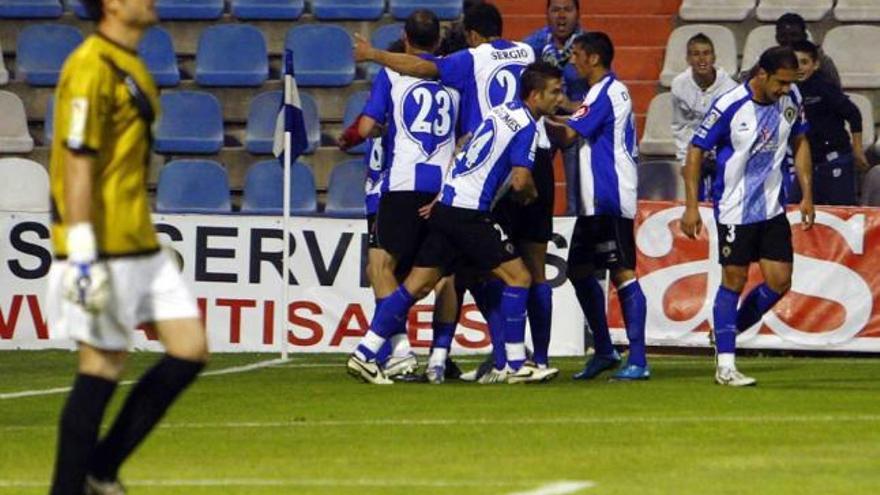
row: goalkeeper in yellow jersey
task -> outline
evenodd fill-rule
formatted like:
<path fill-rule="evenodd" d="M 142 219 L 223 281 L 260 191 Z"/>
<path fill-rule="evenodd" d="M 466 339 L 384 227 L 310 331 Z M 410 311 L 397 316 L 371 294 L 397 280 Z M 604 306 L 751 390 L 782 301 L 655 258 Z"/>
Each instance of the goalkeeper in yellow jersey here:
<path fill-rule="evenodd" d="M 195 300 L 166 251 L 160 249 L 151 220 L 146 184 L 151 145 L 151 127 L 159 112 L 158 91 L 142 60 L 137 55 L 136 46 L 147 29 L 157 21 L 154 0 L 81 0 L 98 23 L 97 28 L 66 60 L 55 95 L 55 133 L 51 153 L 52 241 L 56 258 L 50 271 L 48 292 L 50 329 L 54 337 L 66 337 L 78 342 L 79 369 L 61 416 L 51 495 L 125 494 L 117 474 L 122 463 L 146 437 L 180 393 L 197 377 L 208 356 L 206 337 Z M 102 417 L 124 368 L 133 328 L 142 323 L 152 323 L 167 353 L 138 380 L 104 438 L 98 438 Z"/>

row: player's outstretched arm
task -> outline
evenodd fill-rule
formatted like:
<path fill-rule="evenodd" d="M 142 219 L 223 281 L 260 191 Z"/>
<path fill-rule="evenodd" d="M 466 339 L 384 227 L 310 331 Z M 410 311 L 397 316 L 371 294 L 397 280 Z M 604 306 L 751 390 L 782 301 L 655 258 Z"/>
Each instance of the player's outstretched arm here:
<path fill-rule="evenodd" d="M 550 140 L 555 146 L 562 148 L 566 148 L 573 144 L 578 137 L 578 133 L 567 124 L 564 117 L 555 116 L 544 118 L 545 125 L 545 129 Z"/>
<path fill-rule="evenodd" d="M 797 172 L 797 176 L 802 192 L 802 199 L 800 205 L 800 209 L 802 217 L 802 226 L 803 230 L 808 230 L 812 228 L 815 217 L 815 212 L 813 200 L 812 177 L 812 168 L 811 152 L 808 140 L 806 134 L 800 134 L 794 138 L 793 148 L 794 152 L 795 165 Z"/>
<path fill-rule="evenodd" d="M 390 69 L 401 74 L 424 79 L 434 79 L 439 77 L 439 71 L 436 64 L 432 62 L 413 55 L 402 53 L 394 53 L 374 48 L 364 37 L 355 32 L 354 51 L 355 62 L 373 61 Z"/>
<path fill-rule="evenodd" d="M 685 210 L 680 221 L 680 225 L 683 233 L 687 236 L 694 239 L 699 235 L 702 227 L 702 223 L 699 211 L 698 195 L 700 171 L 704 156 L 704 150 L 691 144 L 686 157 L 685 165 L 682 170 L 685 187 L 686 199 Z"/>

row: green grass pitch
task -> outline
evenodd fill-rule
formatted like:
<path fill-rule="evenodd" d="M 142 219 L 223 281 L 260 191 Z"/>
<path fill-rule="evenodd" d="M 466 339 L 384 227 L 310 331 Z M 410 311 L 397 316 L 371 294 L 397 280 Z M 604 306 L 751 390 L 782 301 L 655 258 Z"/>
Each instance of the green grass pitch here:
<path fill-rule="evenodd" d="M 556 359 L 563 372 L 556 381 L 543 385 L 407 384 L 379 387 L 356 382 L 344 373 L 344 355 L 295 355 L 289 363 L 230 375 L 202 377 L 178 402 L 160 426 L 121 471 L 131 494 L 499 494 L 676 494 L 868 494 L 880 491 L 880 361 L 874 359 L 740 358 L 739 368 L 759 379 L 758 388 L 732 389 L 713 385 L 711 357 L 652 357 L 653 379 L 645 383 L 574 382 L 568 378 L 583 364 L 580 359 Z M 45 494 L 53 460 L 57 418 L 66 394 L 0 400 L 0 494 Z M 0 394 L 69 386 L 76 358 L 72 352 L 0 352 Z M 214 370 L 251 364 L 274 355 L 216 355 L 208 368 Z M 134 378 L 157 357 L 150 354 L 134 354 L 128 377 Z M 129 387 L 121 387 L 110 409 L 115 412 Z"/>

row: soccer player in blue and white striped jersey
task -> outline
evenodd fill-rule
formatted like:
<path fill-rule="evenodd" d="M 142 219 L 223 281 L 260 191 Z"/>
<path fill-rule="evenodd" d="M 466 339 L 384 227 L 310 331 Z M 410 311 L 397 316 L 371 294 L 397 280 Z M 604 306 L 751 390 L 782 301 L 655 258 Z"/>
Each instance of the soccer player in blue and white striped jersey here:
<path fill-rule="evenodd" d="M 804 193 L 800 205 L 803 229 L 811 229 L 815 215 L 812 198 L 812 166 L 803 101 L 796 87 L 798 63 L 794 53 L 788 46 L 767 49 L 761 56 L 756 74 L 749 81 L 718 98 L 696 132 L 689 149 L 684 172 L 687 198 L 686 209 L 681 220 L 682 231 L 693 239 L 699 234 L 702 223 L 698 209 L 697 194 L 700 164 L 706 151 L 716 150 L 718 167 L 712 191 L 719 242 L 719 260 L 722 266 L 722 283 L 716 294 L 713 313 L 717 363 L 715 379 L 718 384 L 730 386 L 753 386 L 757 381 L 737 371 L 735 364 L 736 334 L 757 323 L 790 288 L 793 256 L 790 226 L 786 216 L 782 166 L 790 145 L 793 151 L 799 182 Z M 765 282 L 751 291 L 736 310 L 752 262 L 759 262 Z"/>
<path fill-rule="evenodd" d="M 604 371 L 617 366 L 621 359 L 612 345 L 605 312 L 603 291 L 595 275 L 596 270 L 611 270 L 611 279 L 617 289 L 622 307 L 630 350 L 627 363 L 612 376 L 619 380 L 642 380 L 651 377 L 646 358 L 645 341 L 646 300 L 636 276 L 636 260 L 633 219 L 636 213 L 638 152 L 632 102 L 628 89 L 611 70 L 614 54 L 613 44 L 605 33 L 593 32 L 578 37 L 574 42 L 573 61 L 579 72 L 590 83 L 590 89 L 580 109 L 563 125 L 555 124 L 550 127 L 557 140 L 566 145 L 579 136 L 583 138 L 580 153 L 582 204 L 572 238 L 568 264 L 568 274 L 594 336 L 595 353 L 581 372 L 575 375 L 575 379 L 592 379 Z"/>

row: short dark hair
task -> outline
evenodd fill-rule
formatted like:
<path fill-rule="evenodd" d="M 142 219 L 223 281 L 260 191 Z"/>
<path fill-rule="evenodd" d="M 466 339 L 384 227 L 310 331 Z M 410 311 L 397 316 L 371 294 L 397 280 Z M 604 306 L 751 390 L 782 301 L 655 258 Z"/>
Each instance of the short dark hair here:
<path fill-rule="evenodd" d="M 686 47 L 689 49 L 692 44 L 705 44 L 709 45 L 714 52 L 715 47 L 713 41 L 707 35 L 702 32 L 699 32 L 690 38 L 687 42 Z"/>
<path fill-rule="evenodd" d="M 440 37 L 440 25 L 439 20 L 434 12 L 426 9 L 420 9 L 411 13 L 406 19 L 404 28 L 407 38 L 410 43 L 418 48 L 428 50 L 433 50 L 436 46 Z"/>
<path fill-rule="evenodd" d="M 769 74 L 773 74 L 782 69 L 787 69 L 798 70 L 798 64 L 797 59 L 791 47 L 785 46 L 776 46 L 768 49 L 762 53 L 757 66 Z"/>
<path fill-rule="evenodd" d="M 784 14 L 778 18 L 775 25 L 777 30 L 782 26 L 788 25 L 795 26 L 799 27 L 802 31 L 806 32 L 806 22 L 804 18 L 800 15 L 796 13 L 789 12 Z"/>
<path fill-rule="evenodd" d="M 794 52 L 800 52 L 808 54 L 814 62 L 819 59 L 819 51 L 817 46 L 813 43 L 805 40 L 794 43 L 791 47 Z"/>
<path fill-rule="evenodd" d="M 469 47 L 462 24 L 459 22 L 446 27 L 437 51 L 437 55 L 444 56 L 448 55 Z"/>
<path fill-rule="evenodd" d="M 465 12 L 463 23 L 465 31 L 474 31 L 486 38 L 497 37 L 502 36 L 503 30 L 503 20 L 500 11 L 493 4 L 481 3 L 473 6 Z"/>
<path fill-rule="evenodd" d="M 574 44 L 589 54 L 594 54 L 598 55 L 602 64 L 606 68 L 611 68 L 614 57 L 614 46 L 609 36 L 603 32 L 589 32 L 579 36 L 574 40 Z"/>
<path fill-rule="evenodd" d="M 103 16 L 103 0 L 80 0 L 81 4 L 85 9 L 87 13 L 89 18 L 100 20 Z"/>
<path fill-rule="evenodd" d="M 580 1 L 578 0 L 572 0 L 572 1 L 574 4 L 577 11 L 580 11 Z M 547 8 L 548 10 L 552 1 L 553 0 L 547 0 Z"/>
<path fill-rule="evenodd" d="M 548 81 L 552 79 L 561 79 L 563 75 L 561 70 L 548 62 L 538 61 L 527 66 L 520 78 L 520 99 L 525 101 L 533 91 L 543 91 L 547 86 Z"/>

